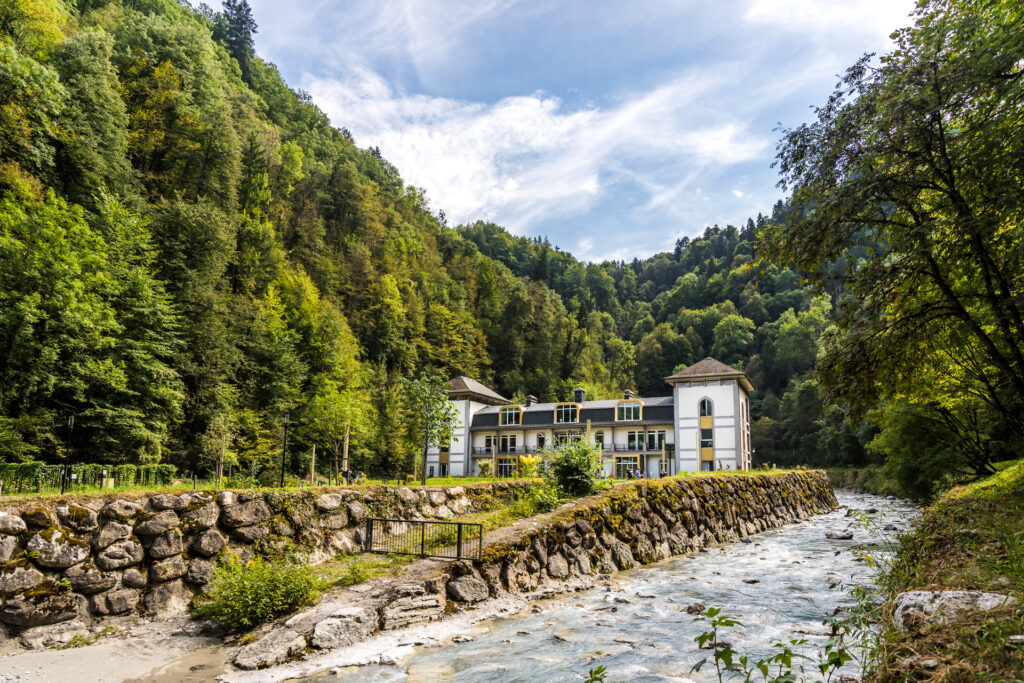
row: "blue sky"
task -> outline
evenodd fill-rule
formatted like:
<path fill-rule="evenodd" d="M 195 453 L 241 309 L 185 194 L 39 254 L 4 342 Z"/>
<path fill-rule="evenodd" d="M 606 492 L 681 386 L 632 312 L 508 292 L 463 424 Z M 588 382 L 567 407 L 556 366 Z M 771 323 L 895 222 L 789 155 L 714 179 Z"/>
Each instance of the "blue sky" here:
<path fill-rule="evenodd" d="M 378 146 L 409 183 L 425 190 L 432 209 L 445 211 L 451 224 L 488 219 L 522 235 L 541 235 L 585 260 L 629 259 L 671 249 L 677 237 L 698 234 L 709 224 L 740 224 L 781 199 L 772 168 L 778 125 L 793 126 L 812 118 L 811 105 L 822 104 L 842 71 L 866 51 L 886 52 L 891 31 L 907 23 L 913 0 L 843 0 L 643 1 L 388 0 L 343 2 L 250 0 L 260 29 L 255 42 L 260 55 L 276 64 L 290 85 L 306 89 L 337 127 L 348 127 L 360 147 Z"/>

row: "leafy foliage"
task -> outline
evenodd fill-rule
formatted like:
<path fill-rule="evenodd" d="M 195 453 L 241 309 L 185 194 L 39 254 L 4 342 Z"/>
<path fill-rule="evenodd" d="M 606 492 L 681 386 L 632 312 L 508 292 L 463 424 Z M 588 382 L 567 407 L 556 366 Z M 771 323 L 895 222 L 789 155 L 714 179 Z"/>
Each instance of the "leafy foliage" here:
<path fill-rule="evenodd" d="M 569 497 L 577 497 L 590 494 L 595 491 L 600 477 L 603 458 L 601 447 L 581 440 L 551 451 L 545 455 L 545 478 L 554 486 Z"/>
<path fill-rule="evenodd" d="M 320 589 L 319 581 L 304 564 L 295 559 L 267 560 L 258 556 L 244 563 L 231 553 L 216 564 L 208 593 L 196 598 L 195 613 L 199 616 L 216 620 L 231 628 L 248 630 L 313 601 L 317 596 Z"/>

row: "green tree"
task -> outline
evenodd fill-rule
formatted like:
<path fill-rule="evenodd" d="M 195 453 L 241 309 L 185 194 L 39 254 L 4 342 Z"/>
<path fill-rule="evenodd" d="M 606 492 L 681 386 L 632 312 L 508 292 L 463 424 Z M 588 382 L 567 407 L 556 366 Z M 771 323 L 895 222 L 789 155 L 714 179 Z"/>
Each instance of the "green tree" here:
<path fill-rule="evenodd" d="M 404 398 L 410 421 L 417 427 L 409 432 L 418 431 L 422 436 L 422 455 L 420 466 L 422 483 L 426 485 L 427 477 L 426 457 L 428 449 L 431 444 L 439 447 L 450 438 L 458 419 L 458 414 L 448 397 L 449 382 L 441 373 L 423 373 L 419 378 L 412 380 L 405 379 L 402 383 Z"/>

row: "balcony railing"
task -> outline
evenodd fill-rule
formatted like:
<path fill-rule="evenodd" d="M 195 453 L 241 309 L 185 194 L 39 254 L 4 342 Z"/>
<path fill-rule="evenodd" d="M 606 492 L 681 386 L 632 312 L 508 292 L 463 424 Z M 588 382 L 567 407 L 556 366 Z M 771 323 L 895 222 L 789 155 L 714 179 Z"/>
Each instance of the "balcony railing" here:
<path fill-rule="evenodd" d="M 533 454 L 546 450 L 546 448 L 529 446 L 502 447 L 472 447 L 472 455 L 495 455 L 499 456 Z M 647 444 L 601 444 L 602 452 L 607 453 L 656 453 L 661 454 L 662 446 L 651 446 Z M 673 453 L 672 444 L 665 444 L 665 453 Z M 557 449 L 567 444 L 561 444 L 553 447 Z"/>

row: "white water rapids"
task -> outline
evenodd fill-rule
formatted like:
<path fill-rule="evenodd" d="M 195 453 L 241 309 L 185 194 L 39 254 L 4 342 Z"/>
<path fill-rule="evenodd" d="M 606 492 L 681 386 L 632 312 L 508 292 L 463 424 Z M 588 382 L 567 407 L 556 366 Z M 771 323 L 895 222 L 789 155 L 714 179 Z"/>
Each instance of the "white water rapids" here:
<path fill-rule="evenodd" d="M 710 661 L 700 673 L 691 673 L 691 667 L 711 653 L 697 648 L 694 638 L 708 628 L 685 609 L 697 601 L 737 618 L 744 626 L 730 629 L 719 637 L 753 661 L 774 654 L 773 643 L 802 637 L 809 641 L 797 650 L 815 661 L 804 662 L 810 680 L 817 680 L 816 662 L 829 632 L 823 623 L 838 607 L 852 603 L 849 588 L 873 581 L 873 571 L 854 551 L 869 548 L 876 555 L 910 523 L 917 509 L 907 502 L 867 495 L 838 492 L 839 510 L 749 538 L 751 543 L 736 542 L 616 574 L 590 590 L 539 602 L 519 615 L 479 623 L 466 635 L 473 640 L 419 651 L 393 666 L 376 665 L 345 669 L 310 679 L 318 681 L 568 681 L 585 679 L 588 670 L 603 664 L 607 670 L 607 681 L 691 681 L 717 680 Z M 825 531 L 842 531 L 848 527 L 855 533 L 852 540 L 827 540 Z M 846 513 L 874 509 L 866 525 Z M 844 668 L 843 673 L 858 674 L 859 665 Z"/>

